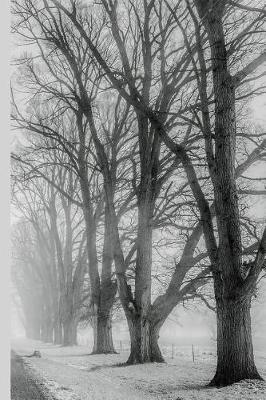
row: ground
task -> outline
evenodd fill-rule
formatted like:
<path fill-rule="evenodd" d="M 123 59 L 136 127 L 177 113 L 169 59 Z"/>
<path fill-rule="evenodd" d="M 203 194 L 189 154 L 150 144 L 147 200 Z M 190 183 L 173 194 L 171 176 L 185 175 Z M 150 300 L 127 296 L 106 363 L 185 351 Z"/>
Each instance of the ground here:
<path fill-rule="evenodd" d="M 215 370 L 215 357 L 207 351 L 196 355 L 195 363 L 183 352 L 174 352 L 174 358 L 167 358 L 165 364 L 148 364 L 132 366 L 121 366 L 120 364 L 126 361 L 128 354 L 125 350 L 121 354 L 107 355 L 89 355 L 86 346 L 63 347 L 26 340 L 19 340 L 12 344 L 13 349 L 21 356 L 29 354 L 36 350 L 40 350 L 43 358 L 23 358 L 28 370 L 40 379 L 49 390 L 55 400 L 171 400 L 266 400 L 266 383 L 259 381 L 246 381 L 219 389 L 206 387 Z M 256 363 L 261 374 L 266 380 L 266 355 L 259 354 L 256 358 Z"/>
<path fill-rule="evenodd" d="M 50 396 L 49 391 L 42 383 L 42 379 L 38 379 L 34 372 L 29 370 L 23 359 L 13 352 L 15 351 L 11 351 L 11 400 L 46 400 L 50 399 L 53 400 L 53 396 Z"/>

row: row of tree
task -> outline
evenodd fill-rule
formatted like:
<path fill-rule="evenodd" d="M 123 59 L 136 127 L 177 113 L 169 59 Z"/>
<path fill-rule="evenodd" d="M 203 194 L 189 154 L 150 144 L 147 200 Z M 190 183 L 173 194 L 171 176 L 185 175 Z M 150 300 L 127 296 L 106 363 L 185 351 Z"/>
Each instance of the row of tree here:
<path fill-rule="evenodd" d="M 248 118 L 248 101 L 254 96 L 263 93 L 262 65 L 266 59 L 264 30 L 266 10 L 258 3 L 256 7 L 231 1 L 170 1 L 142 0 L 134 1 L 102 0 L 98 2 L 42 0 L 13 0 L 14 32 L 31 49 L 19 57 L 12 98 L 12 118 L 15 128 L 27 133 L 14 152 L 14 201 L 24 215 L 16 230 L 16 252 L 20 262 L 15 264 L 17 285 L 26 308 L 35 309 L 26 313 L 36 317 L 37 330 L 50 340 L 53 326 L 54 339 L 67 344 L 75 342 L 77 324 L 88 308 L 94 327 L 94 352 L 114 352 L 111 325 L 112 310 L 117 294 L 128 324 L 131 346 L 128 364 L 163 360 L 158 343 L 160 328 L 177 305 L 191 298 L 200 298 L 208 305 L 205 286 L 212 278 L 217 316 L 217 371 L 211 383 L 215 385 L 227 384 L 246 378 L 260 378 L 254 362 L 252 343 L 250 313 L 251 301 L 264 264 L 266 248 L 266 232 L 249 211 L 255 197 L 265 194 L 257 168 L 265 159 L 265 133 Z M 31 280 L 25 291 L 25 276 Z"/>
<path fill-rule="evenodd" d="M 87 258 L 83 222 L 79 208 L 57 193 L 53 186 L 44 184 L 38 181 L 31 181 L 29 185 L 17 176 L 13 193 L 14 201 L 21 217 L 14 227 L 13 238 L 13 256 L 12 275 L 22 303 L 25 330 L 28 337 L 34 339 L 57 344 L 71 345 L 77 342 L 77 325 L 81 318 L 89 293 L 89 286 L 86 278 L 87 270 Z M 59 178 L 70 193 L 74 191 L 76 185 L 71 174 L 68 178 L 65 171 Z"/>

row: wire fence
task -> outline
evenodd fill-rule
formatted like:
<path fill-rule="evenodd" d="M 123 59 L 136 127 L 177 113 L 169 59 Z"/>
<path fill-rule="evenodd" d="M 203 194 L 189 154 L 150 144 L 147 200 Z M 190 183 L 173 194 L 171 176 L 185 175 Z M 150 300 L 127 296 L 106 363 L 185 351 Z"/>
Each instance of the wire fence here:
<path fill-rule="evenodd" d="M 168 359 L 185 358 L 190 359 L 194 362 L 198 361 L 202 361 L 206 359 L 214 358 L 216 356 L 216 352 L 215 348 L 208 347 L 204 346 L 194 345 L 195 344 L 187 345 L 183 346 L 174 344 L 170 344 L 166 345 L 164 344 L 160 346 L 163 357 Z M 130 349 L 130 343 L 119 341 L 115 343 L 116 350 L 120 353 L 129 353 Z"/>
<path fill-rule="evenodd" d="M 216 354 L 215 347 L 212 347 L 196 345 L 192 343 L 188 345 L 178 345 L 174 343 L 170 344 L 161 344 L 160 349 L 164 358 L 169 359 L 173 359 L 184 358 L 189 359 L 193 362 L 208 360 L 215 358 Z M 115 340 L 114 343 L 115 348 L 118 353 L 125 354 L 130 352 L 130 342 L 123 340 Z M 78 344 L 92 349 L 93 343 L 91 339 L 85 336 L 78 336 Z"/>

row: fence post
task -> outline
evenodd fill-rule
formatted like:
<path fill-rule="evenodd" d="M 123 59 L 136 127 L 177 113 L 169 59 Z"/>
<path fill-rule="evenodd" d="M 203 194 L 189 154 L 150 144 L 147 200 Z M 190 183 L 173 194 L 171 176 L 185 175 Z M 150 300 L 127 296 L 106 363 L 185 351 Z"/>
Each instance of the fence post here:
<path fill-rule="evenodd" d="M 120 339 L 120 352 L 122 352 L 122 341 Z"/>
<path fill-rule="evenodd" d="M 171 357 L 173 360 L 174 356 L 174 344 L 172 344 L 172 357 Z"/>

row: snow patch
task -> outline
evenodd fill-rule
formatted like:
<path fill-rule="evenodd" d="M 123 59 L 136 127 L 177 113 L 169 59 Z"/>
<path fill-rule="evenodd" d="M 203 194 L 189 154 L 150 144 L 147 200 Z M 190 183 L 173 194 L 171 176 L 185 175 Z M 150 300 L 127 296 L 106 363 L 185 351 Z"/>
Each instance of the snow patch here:
<path fill-rule="evenodd" d="M 55 399 L 56 400 L 80 400 L 80 397 L 79 397 L 74 393 L 72 389 L 60 385 L 56 382 L 52 380 L 45 377 L 44 379 L 45 381 L 44 383 L 52 395 Z"/>
<path fill-rule="evenodd" d="M 40 375 L 34 367 L 29 360 L 24 360 L 24 364 L 25 364 L 27 369 L 31 371 L 34 375 L 37 375 L 40 382 L 39 384 L 42 386 L 44 391 L 48 391 L 50 397 L 54 400 L 81 400 L 73 391 L 73 390 L 68 387 L 63 386 L 59 384 L 55 381 L 50 378 L 48 378 L 46 374 L 44 372 Z"/>
<path fill-rule="evenodd" d="M 95 355 L 88 354 L 87 348 L 82 346 L 64 347 L 58 347 L 51 345 L 38 344 L 42 352 L 42 359 L 28 359 L 41 376 L 46 376 L 46 384 L 52 392 L 56 400 L 184 400 L 266 400 L 266 382 L 260 381 L 246 380 L 224 388 L 211 388 L 206 386 L 214 375 L 216 362 L 214 357 L 209 357 L 207 349 L 197 355 L 195 362 L 180 349 L 174 353 L 174 358 L 169 358 L 170 352 L 166 358 L 167 363 L 156 363 L 128 366 L 123 365 L 128 356 L 128 352 L 121 352 L 121 354 Z M 257 366 L 262 376 L 266 379 L 266 361 L 265 354 L 261 354 L 256 357 Z"/>

